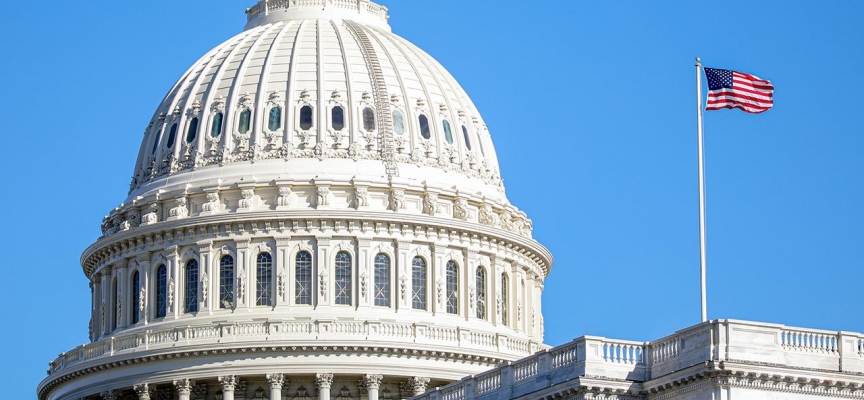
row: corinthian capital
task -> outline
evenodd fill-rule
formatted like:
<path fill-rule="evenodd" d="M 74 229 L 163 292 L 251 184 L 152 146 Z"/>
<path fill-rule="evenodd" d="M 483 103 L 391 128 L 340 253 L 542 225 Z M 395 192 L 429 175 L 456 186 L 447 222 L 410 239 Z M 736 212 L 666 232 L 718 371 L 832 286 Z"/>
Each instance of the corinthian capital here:
<path fill-rule="evenodd" d="M 319 388 L 329 388 L 332 386 L 333 378 L 333 373 L 317 373 L 316 376 L 316 383 Z"/>
<path fill-rule="evenodd" d="M 218 379 L 223 389 L 223 390 L 227 390 L 232 391 L 234 390 L 237 383 L 235 376 L 231 375 L 232 376 L 219 376 Z"/>
<path fill-rule="evenodd" d="M 374 375 L 368 374 L 363 376 L 363 383 L 367 389 L 380 389 L 380 384 L 383 378 L 383 375 Z"/>
<path fill-rule="evenodd" d="M 284 374 L 280 373 L 273 374 L 267 374 L 266 377 L 272 389 L 281 389 L 281 387 L 287 383 Z"/>

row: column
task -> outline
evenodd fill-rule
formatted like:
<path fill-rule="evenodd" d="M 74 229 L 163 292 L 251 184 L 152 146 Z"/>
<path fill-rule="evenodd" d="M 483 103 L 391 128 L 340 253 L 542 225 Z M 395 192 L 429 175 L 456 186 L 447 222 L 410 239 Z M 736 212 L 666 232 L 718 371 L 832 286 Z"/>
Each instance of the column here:
<path fill-rule="evenodd" d="M 370 375 L 368 374 L 364 376 L 363 381 L 366 387 L 368 395 L 368 400 L 379 400 L 379 394 L 380 384 L 383 377 L 382 375 Z"/>
<path fill-rule="evenodd" d="M 110 267 L 105 267 L 101 272 L 101 295 L 99 308 L 100 332 L 100 337 L 109 333 L 110 327 L 110 312 L 105 309 L 110 306 L 110 296 L 111 288 L 109 280 L 111 269 Z"/>
<path fill-rule="evenodd" d="M 274 251 L 274 281 L 276 289 L 276 295 L 274 298 L 274 306 L 279 307 L 284 307 L 290 305 L 289 295 L 292 291 L 288 283 L 294 281 L 288 278 L 291 276 L 290 271 L 291 236 L 280 236 L 275 238 L 276 243 L 276 247 Z"/>
<path fill-rule="evenodd" d="M 287 384 L 287 380 L 285 379 L 284 374 L 277 373 L 275 374 L 267 374 L 266 377 L 270 385 L 270 396 L 269 400 L 282 400 L 282 389 L 285 384 Z"/>
<path fill-rule="evenodd" d="M 409 386 L 413 391 L 413 395 L 416 396 L 423 394 L 426 390 L 430 379 L 425 377 L 413 377 L 409 379 Z"/>
<path fill-rule="evenodd" d="M 398 241 L 396 244 L 396 258 L 392 267 L 393 275 L 391 282 L 391 286 L 395 294 L 396 301 L 394 305 L 397 310 L 402 309 L 411 310 L 410 296 L 411 276 L 411 261 L 409 254 L 411 242 L 407 241 Z"/>
<path fill-rule="evenodd" d="M 235 376 L 219 376 L 218 379 L 222 387 L 223 396 L 222 399 L 225 400 L 234 400 L 234 393 L 236 382 Z"/>
<path fill-rule="evenodd" d="M 96 341 L 101 335 L 100 327 L 101 327 L 100 313 L 101 291 L 101 275 L 96 274 L 91 282 L 92 293 L 91 294 L 92 299 L 91 314 L 90 341 Z"/>
<path fill-rule="evenodd" d="M 358 244 L 356 261 L 357 265 L 357 281 L 358 285 L 356 285 L 359 289 L 356 297 L 358 300 L 358 306 L 363 307 L 368 307 L 374 305 L 374 290 L 375 284 L 374 267 L 374 254 L 370 254 L 372 243 L 371 239 L 361 238 L 357 239 Z"/>
<path fill-rule="evenodd" d="M 194 381 L 187 379 L 180 379 L 173 382 L 178 394 L 178 400 L 190 400 L 192 389 L 194 385 Z"/>
<path fill-rule="evenodd" d="M 131 303 L 129 295 L 129 276 L 128 261 L 124 260 L 116 265 L 115 270 L 115 275 L 117 278 L 117 285 L 118 283 L 117 294 L 118 298 L 114 299 L 116 324 L 117 328 L 120 329 L 126 328 L 131 320 Z"/>
<path fill-rule="evenodd" d="M 142 383 L 144 384 L 139 384 L 132 386 L 137 395 L 139 400 L 151 400 L 151 390 L 148 383 Z"/>
<path fill-rule="evenodd" d="M 317 309 L 323 306 L 330 306 L 332 303 L 333 285 L 330 278 L 332 274 L 330 267 L 333 263 L 331 262 L 330 247 L 331 237 L 316 236 L 317 248 L 317 252 L 314 265 L 318 267 L 313 269 L 313 278 L 317 301 L 314 302 Z"/>
<path fill-rule="evenodd" d="M 151 289 L 149 285 L 150 273 L 150 253 L 144 253 L 136 259 L 138 265 L 139 279 L 139 293 L 134 293 L 135 296 L 139 296 L 139 323 L 147 324 L 149 322 L 148 305 L 149 293 Z"/>
<path fill-rule="evenodd" d="M 168 265 L 168 278 L 167 289 L 168 301 L 165 320 L 173 319 L 177 319 L 182 311 L 180 296 L 180 289 L 178 284 L 182 281 L 180 277 L 181 269 L 180 263 L 179 246 L 174 245 L 166 249 L 169 254 Z"/>
<path fill-rule="evenodd" d="M 319 400 L 330 400 L 330 390 L 332 385 L 333 379 L 333 373 L 317 373 L 316 376 L 316 383 L 319 391 L 318 396 Z"/>
<path fill-rule="evenodd" d="M 429 310 L 436 314 L 446 314 L 446 275 L 445 270 L 448 260 L 444 252 L 448 249 L 444 247 L 433 243 L 431 246 L 432 255 L 428 269 L 428 288 L 430 290 L 427 294 L 429 301 Z"/>
<path fill-rule="evenodd" d="M 218 282 L 218 267 L 216 267 L 217 273 L 214 275 L 214 265 L 212 251 L 212 241 L 208 240 L 195 243 L 198 245 L 199 257 L 199 313 L 205 312 L 211 315 L 216 303 L 212 300 L 215 296 L 218 300 L 218 295 L 212 289 L 211 283 L 214 279 L 214 276 Z"/>
<path fill-rule="evenodd" d="M 237 252 L 235 262 L 235 277 L 236 281 L 235 290 L 235 309 L 246 308 L 250 308 L 250 297 L 249 292 L 255 290 L 255 284 L 254 280 L 250 280 L 250 276 L 255 276 L 250 272 L 250 268 L 255 268 L 249 265 L 249 248 L 251 240 L 247 238 L 235 240 Z"/>

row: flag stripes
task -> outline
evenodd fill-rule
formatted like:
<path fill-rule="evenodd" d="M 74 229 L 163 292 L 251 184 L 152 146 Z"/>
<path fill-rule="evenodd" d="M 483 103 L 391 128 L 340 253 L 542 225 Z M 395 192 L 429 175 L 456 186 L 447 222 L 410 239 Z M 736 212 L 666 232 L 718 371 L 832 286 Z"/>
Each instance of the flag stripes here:
<path fill-rule="evenodd" d="M 759 78 L 753 75 L 736 71 L 708 68 L 704 68 L 709 85 L 709 92 L 705 110 L 717 110 L 725 108 L 733 109 L 737 108 L 749 113 L 760 113 L 772 108 L 774 87 L 770 81 Z"/>

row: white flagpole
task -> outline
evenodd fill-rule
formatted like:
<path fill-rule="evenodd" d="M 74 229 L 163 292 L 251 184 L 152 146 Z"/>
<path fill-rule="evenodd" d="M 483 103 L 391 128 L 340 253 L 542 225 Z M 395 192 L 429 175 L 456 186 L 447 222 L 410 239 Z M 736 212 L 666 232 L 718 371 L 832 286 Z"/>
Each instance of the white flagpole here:
<path fill-rule="evenodd" d="M 700 269 L 701 291 L 701 322 L 707 321 L 707 299 L 706 276 L 706 249 L 705 226 L 705 185 L 704 162 L 703 123 L 702 93 L 701 66 L 700 57 L 696 57 L 696 64 L 697 104 L 697 126 L 699 190 L 699 222 L 700 244 Z"/>

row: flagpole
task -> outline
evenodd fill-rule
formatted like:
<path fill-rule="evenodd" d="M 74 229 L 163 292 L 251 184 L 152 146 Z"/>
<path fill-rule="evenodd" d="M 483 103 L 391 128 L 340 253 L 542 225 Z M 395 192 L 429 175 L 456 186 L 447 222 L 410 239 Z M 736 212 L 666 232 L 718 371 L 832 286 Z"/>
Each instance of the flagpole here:
<path fill-rule="evenodd" d="M 696 61 L 697 112 L 697 131 L 698 153 L 699 209 L 700 270 L 701 292 L 701 322 L 707 321 L 707 302 L 706 267 L 706 249 L 705 226 L 705 185 L 704 162 L 703 118 L 702 97 L 701 61 L 697 56 Z"/>

